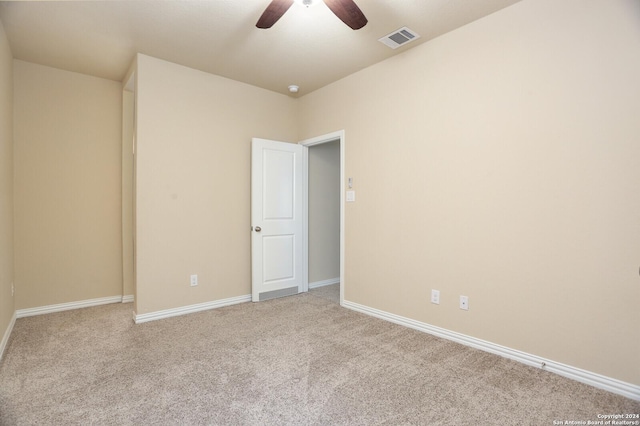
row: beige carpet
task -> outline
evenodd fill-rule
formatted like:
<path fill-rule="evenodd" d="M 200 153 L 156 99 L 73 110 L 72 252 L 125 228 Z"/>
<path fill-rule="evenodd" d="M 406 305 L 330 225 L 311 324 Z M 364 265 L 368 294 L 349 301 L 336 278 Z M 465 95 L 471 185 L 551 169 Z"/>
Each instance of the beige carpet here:
<path fill-rule="evenodd" d="M 115 304 L 17 320 L 5 357 L 0 365 L 0 424 L 5 425 L 466 425 L 554 425 L 553 421 L 578 421 L 597 420 L 597 414 L 640 413 L 640 403 L 524 365 L 339 307 L 335 285 L 304 294 L 260 303 L 250 303 L 137 325 L 131 321 L 132 304 Z"/>

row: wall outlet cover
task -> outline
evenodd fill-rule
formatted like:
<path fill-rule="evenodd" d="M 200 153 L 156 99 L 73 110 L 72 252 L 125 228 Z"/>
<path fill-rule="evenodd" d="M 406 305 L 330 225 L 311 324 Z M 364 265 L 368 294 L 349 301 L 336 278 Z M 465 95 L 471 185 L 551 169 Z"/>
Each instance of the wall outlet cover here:
<path fill-rule="evenodd" d="M 440 294 L 439 290 L 433 290 L 432 288 L 431 293 L 431 303 L 435 304 L 439 304 L 440 302 Z"/>
<path fill-rule="evenodd" d="M 464 310 L 468 310 L 469 308 L 469 304 L 468 297 L 466 296 L 460 296 L 460 309 Z"/>

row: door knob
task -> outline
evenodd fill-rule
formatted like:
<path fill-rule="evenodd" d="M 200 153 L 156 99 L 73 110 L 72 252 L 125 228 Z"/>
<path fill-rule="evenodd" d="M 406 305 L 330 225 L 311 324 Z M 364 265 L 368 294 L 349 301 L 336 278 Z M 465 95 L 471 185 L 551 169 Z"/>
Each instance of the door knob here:
<path fill-rule="evenodd" d="M 256 233 L 257 232 L 261 232 L 261 227 L 257 226 L 255 228 Z"/>

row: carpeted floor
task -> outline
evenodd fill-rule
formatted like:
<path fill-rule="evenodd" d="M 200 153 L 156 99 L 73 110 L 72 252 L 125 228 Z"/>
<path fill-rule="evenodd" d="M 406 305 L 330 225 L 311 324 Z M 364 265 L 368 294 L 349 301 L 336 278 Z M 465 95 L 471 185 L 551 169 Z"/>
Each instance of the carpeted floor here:
<path fill-rule="evenodd" d="M 555 421 L 596 421 L 598 414 L 639 413 L 640 403 L 521 364 L 339 307 L 336 285 L 319 288 L 305 294 L 258 303 L 249 303 L 136 325 L 131 320 L 132 304 L 117 304 L 18 319 L 0 369 L 0 425 L 445 425 L 553 425 Z"/>

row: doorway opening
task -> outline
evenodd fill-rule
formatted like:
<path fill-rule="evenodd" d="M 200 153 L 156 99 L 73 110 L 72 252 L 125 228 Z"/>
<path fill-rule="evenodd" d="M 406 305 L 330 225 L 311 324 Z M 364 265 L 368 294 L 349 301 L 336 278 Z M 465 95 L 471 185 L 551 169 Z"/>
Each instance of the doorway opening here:
<path fill-rule="evenodd" d="M 304 210 L 303 215 L 304 219 L 303 232 L 305 244 L 303 258 L 304 279 L 303 291 L 315 289 L 319 292 L 325 292 L 330 296 L 330 286 L 339 284 L 339 302 L 342 306 L 344 299 L 344 151 L 344 131 L 340 131 L 299 142 L 304 148 L 304 160 L 306 171 L 304 178 Z"/>
<path fill-rule="evenodd" d="M 122 212 L 122 302 L 134 302 L 134 313 L 137 309 L 135 276 L 136 272 L 136 256 L 135 233 L 136 228 L 135 185 L 135 149 L 136 127 L 136 71 L 133 70 L 123 86 L 122 99 L 122 170 L 121 174 L 122 180 L 121 194 Z"/>

